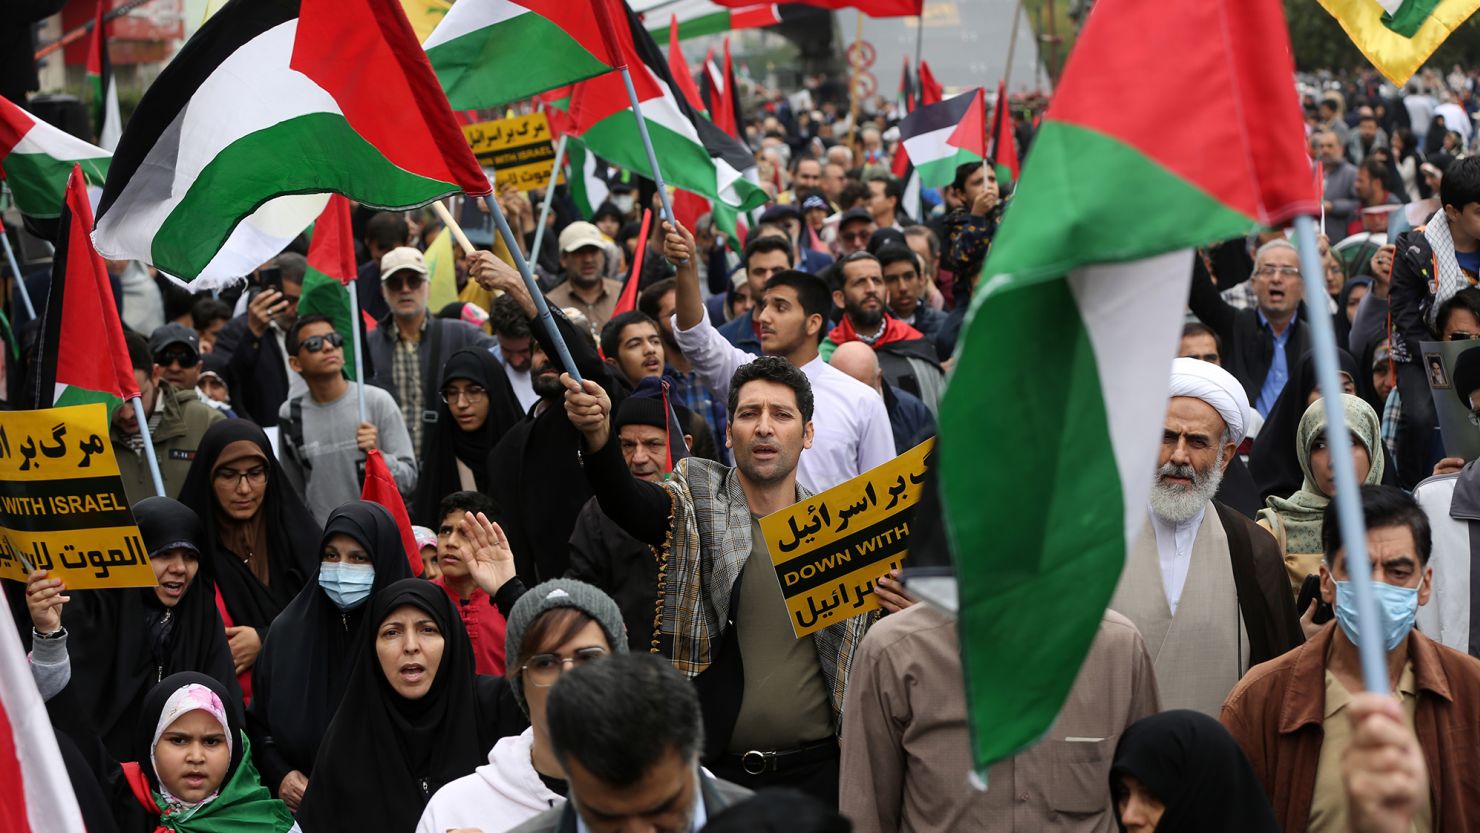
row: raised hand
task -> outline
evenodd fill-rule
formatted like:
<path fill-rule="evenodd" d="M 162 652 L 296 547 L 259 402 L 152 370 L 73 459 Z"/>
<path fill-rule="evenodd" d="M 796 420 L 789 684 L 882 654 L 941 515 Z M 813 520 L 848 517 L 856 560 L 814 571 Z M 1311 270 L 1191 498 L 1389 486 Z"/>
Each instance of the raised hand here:
<path fill-rule="evenodd" d="M 463 519 L 459 521 L 455 534 L 461 537 L 460 545 L 470 574 L 479 587 L 492 598 L 515 574 L 514 557 L 505 534 L 497 523 L 490 522 L 484 513 L 465 512 Z"/>

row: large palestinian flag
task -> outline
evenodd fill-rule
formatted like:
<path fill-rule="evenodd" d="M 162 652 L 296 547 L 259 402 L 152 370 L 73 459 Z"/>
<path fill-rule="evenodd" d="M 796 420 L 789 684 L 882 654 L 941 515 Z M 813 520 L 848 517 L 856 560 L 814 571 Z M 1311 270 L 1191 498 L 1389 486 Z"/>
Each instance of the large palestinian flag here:
<path fill-rule="evenodd" d="M 983 89 L 978 89 L 934 104 L 918 107 L 901 121 L 899 126 L 901 141 L 908 152 L 909 158 L 925 187 L 939 187 L 950 184 L 959 165 L 982 161 L 986 156 L 986 130 Z"/>
<path fill-rule="evenodd" d="M 42 330 L 37 357 L 39 371 L 34 401 L 37 408 L 95 403 L 107 403 L 110 413 L 124 401 L 139 394 L 106 267 L 88 237 L 94 223 L 83 173 L 78 165 L 68 179 L 64 209 L 52 269 L 51 285 L 42 318 Z"/>
<path fill-rule="evenodd" d="M 745 147 L 694 110 L 679 92 L 668 70 L 666 57 L 633 13 L 623 5 L 624 13 L 614 16 L 616 45 L 629 70 L 666 183 L 742 210 L 762 204 L 766 198 L 757 181 L 755 159 Z M 591 151 L 619 166 L 651 178 L 652 173 L 620 73 L 610 73 L 575 84 L 570 109 L 574 131 Z"/>
<path fill-rule="evenodd" d="M 74 165 L 79 165 L 90 184 L 103 185 L 112 158 L 108 151 L 85 142 L 37 118 L 0 95 L 0 178 L 6 179 L 20 212 L 33 217 L 47 219 L 58 217 L 62 209 L 67 180 Z"/>
<path fill-rule="evenodd" d="M 981 276 L 940 411 L 940 476 L 944 513 L 957 558 L 961 638 L 976 766 L 981 770 L 1044 736 L 1066 698 L 1118 580 L 1131 540 L 1143 524 L 1166 408 L 1171 363 L 1181 330 L 1195 247 L 1317 211 L 1281 0 L 1099 0 L 1072 52 Z M 1014 391 L 1013 408 L 998 407 L 1000 391 Z"/>
<path fill-rule="evenodd" d="M 489 108 L 609 71 L 615 63 L 604 41 L 592 3 L 609 3 L 615 11 L 621 4 L 616 0 L 458 0 L 423 45 L 454 109 Z"/>
<path fill-rule="evenodd" d="M 470 150 L 397 0 L 232 0 L 201 27 L 147 91 L 124 132 L 103 194 L 94 241 L 106 258 L 143 260 L 176 277 L 205 280 L 207 286 L 234 280 L 275 255 L 320 214 L 331 192 L 382 209 L 406 209 L 461 190 L 475 196 L 490 193 L 490 185 Z"/>

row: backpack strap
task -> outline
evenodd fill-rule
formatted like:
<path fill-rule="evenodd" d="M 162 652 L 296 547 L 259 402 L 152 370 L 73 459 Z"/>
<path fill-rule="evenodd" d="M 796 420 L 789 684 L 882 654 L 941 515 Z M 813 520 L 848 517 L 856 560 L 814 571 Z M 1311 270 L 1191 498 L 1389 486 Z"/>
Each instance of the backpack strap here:
<path fill-rule="evenodd" d="M 290 399 L 289 404 L 289 419 L 280 423 L 282 433 L 287 440 L 287 448 L 305 472 L 312 470 L 312 463 L 306 454 L 303 427 L 303 416 L 302 395 Z"/>

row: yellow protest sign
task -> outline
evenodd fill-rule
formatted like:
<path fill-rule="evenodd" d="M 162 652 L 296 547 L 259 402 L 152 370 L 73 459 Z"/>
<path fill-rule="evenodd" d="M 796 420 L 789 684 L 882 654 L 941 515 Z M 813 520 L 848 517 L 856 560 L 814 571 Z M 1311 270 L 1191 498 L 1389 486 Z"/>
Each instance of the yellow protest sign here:
<path fill-rule="evenodd" d="M 522 191 L 543 188 L 548 184 L 555 159 L 555 149 L 546 115 L 542 113 L 525 115 L 467 125 L 462 128 L 470 147 L 482 166 L 494 170 L 496 190 L 511 185 Z M 563 171 L 556 183 L 564 183 Z"/>
<path fill-rule="evenodd" d="M 911 523 L 935 442 L 933 438 L 886 463 L 815 496 L 762 518 L 760 523 L 797 638 L 801 638 L 841 620 L 870 612 L 880 606 L 873 593 L 875 580 L 900 566 L 907 554 Z"/>
<path fill-rule="evenodd" d="M 0 577 L 24 582 L 29 569 L 45 569 L 64 581 L 69 590 L 156 585 L 156 579 L 127 501 L 109 437 L 108 409 L 100 403 L 32 411 L 0 412 Z"/>

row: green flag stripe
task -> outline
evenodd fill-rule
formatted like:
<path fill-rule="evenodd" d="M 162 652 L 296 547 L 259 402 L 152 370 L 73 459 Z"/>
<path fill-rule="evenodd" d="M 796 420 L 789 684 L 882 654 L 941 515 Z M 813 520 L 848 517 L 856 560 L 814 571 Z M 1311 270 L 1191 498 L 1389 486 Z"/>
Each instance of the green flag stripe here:
<path fill-rule="evenodd" d="M 1413 37 L 1443 0 L 1404 0 L 1396 14 L 1382 13 L 1381 22 L 1392 31 L 1409 38 Z"/>
<path fill-rule="evenodd" d="M 766 202 L 765 192 L 754 183 L 739 176 L 731 182 L 726 194 L 721 194 L 716 174 L 718 161 L 709 155 L 703 145 L 650 118 L 646 123 L 666 183 L 745 210 Z M 630 109 L 624 109 L 592 126 L 582 137 L 588 149 L 616 165 L 647 175 L 650 167 Z"/>
<path fill-rule="evenodd" d="M 912 155 L 911 160 L 915 165 L 915 170 L 920 179 L 921 185 L 925 187 L 941 187 L 949 184 L 953 181 L 957 167 L 964 164 L 983 161 L 981 156 L 966 149 L 956 149 L 951 155 L 922 163 L 916 162 Z"/>
<path fill-rule="evenodd" d="M 527 97 L 608 71 L 610 67 L 600 61 L 556 24 L 536 13 L 526 13 L 474 31 L 429 49 L 427 54 L 453 108 L 459 110 L 485 108 Z M 531 60 L 530 50 L 538 50 L 539 60 Z"/>
<path fill-rule="evenodd" d="M 1025 280 L 1059 278 L 1075 267 L 1096 263 L 1125 261 L 1239 236 L 1257 225 L 1253 218 L 1236 211 L 1128 145 L 1097 131 L 1057 121 L 1046 121 L 1033 143 L 1033 152 L 986 263 L 983 280 L 1001 273 Z"/>
<path fill-rule="evenodd" d="M 302 282 L 298 307 L 300 317 L 310 315 L 322 315 L 328 318 L 336 330 L 345 340 L 344 350 L 345 372 L 352 381 L 357 378 L 349 293 L 354 287 L 347 287 L 333 278 L 310 266 L 306 271 Z"/>
<path fill-rule="evenodd" d="M 414 174 L 395 166 L 350 127 L 341 114 L 313 113 L 292 118 L 245 136 L 223 149 L 195 178 L 184 197 L 163 222 L 151 243 L 154 266 L 181 277 L 199 275 L 224 245 L 234 228 L 270 197 L 290 193 L 340 192 L 368 206 L 403 206 L 424 203 L 458 190 L 457 186 Z M 294 163 L 264 168 L 262 159 L 287 157 Z M 304 171 L 315 173 L 314 187 L 303 188 Z"/>
<path fill-rule="evenodd" d="M 56 218 L 60 215 L 67 179 L 74 164 L 80 163 L 89 183 L 101 185 L 106 179 L 110 158 L 104 157 L 76 160 L 60 159 L 41 153 L 13 153 L 4 157 L 2 163 L 6 181 L 10 186 L 18 208 L 23 214 L 42 219 Z"/>

